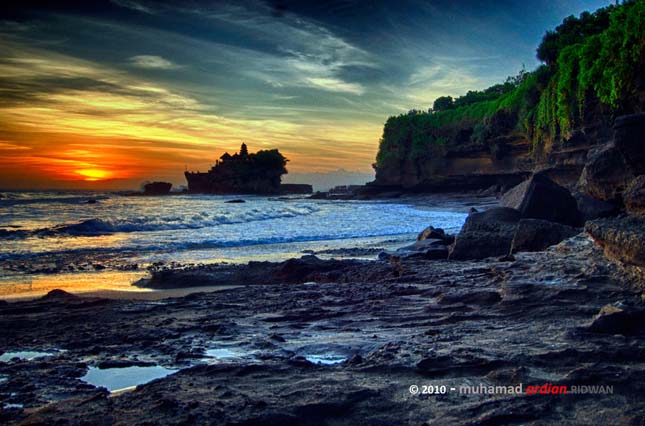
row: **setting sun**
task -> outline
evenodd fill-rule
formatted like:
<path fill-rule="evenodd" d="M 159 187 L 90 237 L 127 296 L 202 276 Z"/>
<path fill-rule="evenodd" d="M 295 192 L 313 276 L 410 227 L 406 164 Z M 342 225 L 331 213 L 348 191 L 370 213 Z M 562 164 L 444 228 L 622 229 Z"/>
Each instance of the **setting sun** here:
<path fill-rule="evenodd" d="M 81 169 L 74 172 L 77 174 L 83 176 L 85 181 L 96 181 L 106 179 L 112 176 L 114 174 L 111 172 L 106 170 L 96 169 Z"/>

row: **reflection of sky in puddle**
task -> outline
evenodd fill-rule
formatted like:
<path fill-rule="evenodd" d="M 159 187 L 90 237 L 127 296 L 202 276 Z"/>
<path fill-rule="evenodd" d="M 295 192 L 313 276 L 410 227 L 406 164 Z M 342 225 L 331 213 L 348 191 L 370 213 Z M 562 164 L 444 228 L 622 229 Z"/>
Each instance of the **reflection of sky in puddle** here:
<path fill-rule="evenodd" d="M 38 358 L 55 355 L 51 352 L 29 351 L 18 351 L 16 352 L 6 352 L 0 356 L 0 362 L 8 362 L 15 358 L 18 358 L 22 360 L 32 360 Z"/>
<path fill-rule="evenodd" d="M 0 280 L 0 299 L 6 299 L 42 296 L 55 289 L 60 289 L 72 293 L 80 293 L 105 290 L 113 290 L 133 292 L 151 292 L 152 290 L 132 286 L 132 283 L 148 275 L 147 271 L 107 271 L 97 272 L 87 272 L 44 274 L 17 276 L 9 276 Z"/>
<path fill-rule="evenodd" d="M 240 358 L 245 354 L 226 348 L 218 348 L 214 349 L 210 349 L 206 351 L 206 355 L 210 358 L 223 359 L 231 359 Z"/>
<path fill-rule="evenodd" d="M 325 354 L 304 354 L 305 359 L 312 363 L 316 364 L 329 365 L 339 364 L 345 361 L 348 357 L 340 355 L 331 353 Z"/>
<path fill-rule="evenodd" d="M 23 404 L 13 403 L 6 403 L 2 405 L 5 410 L 18 409 L 16 410 L 20 409 L 20 410 L 24 408 L 24 406 Z"/>
<path fill-rule="evenodd" d="M 135 366 L 129 367 L 100 369 L 96 367 L 89 367 L 88 372 L 80 380 L 95 386 L 107 388 L 111 392 L 123 390 L 147 383 L 156 379 L 165 377 L 177 371 L 159 366 L 147 366 L 145 367 Z"/>

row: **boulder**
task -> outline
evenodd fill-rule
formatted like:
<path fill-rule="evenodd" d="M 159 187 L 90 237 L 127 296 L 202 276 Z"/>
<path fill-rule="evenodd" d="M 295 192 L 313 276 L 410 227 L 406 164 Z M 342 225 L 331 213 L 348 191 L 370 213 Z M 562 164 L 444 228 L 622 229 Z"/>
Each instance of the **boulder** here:
<path fill-rule="evenodd" d="M 523 251 L 542 251 L 548 247 L 559 243 L 562 241 L 578 234 L 581 230 L 562 224 L 536 219 L 523 219 L 519 221 L 512 243 L 511 253 Z"/>
<path fill-rule="evenodd" d="M 620 201 L 622 192 L 634 177 L 628 170 L 623 157 L 613 142 L 612 142 L 589 152 L 588 159 L 579 179 L 578 188 L 583 192 L 597 199 L 612 203 L 616 203 Z"/>
<path fill-rule="evenodd" d="M 587 222 L 585 225 L 585 231 L 591 236 L 595 243 L 602 247 L 607 257 L 621 266 L 634 278 L 635 283 L 641 286 L 645 284 L 645 216 L 624 216 L 619 218 L 601 219 Z"/>
<path fill-rule="evenodd" d="M 519 211 L 522 218 L 527 218 L 540 219 L 572 226 L 578 226 L 581 222 L 581 217 L 578 211 L 576 201 L 567 189 L 555 183 L 543 174 L 536 173 L 528 180 L 518 185 L 502 196 L 501 206 L 513 208 Z"/>
<path fill-rule="evenodd" d="M 431 238 L 433 239 L 426 239 L 418 241 L 413 244 L 399 248 L 394 255 L 405 258 L 421 258 L 433 260 L 440 259 L 447 259 L 449 250 L 448 246 L 443 239 Z"/>
<path fill-rule="evenodd" d="M 444 230 L 440 228 L 434 228 L 433 226 L 429 226 L 420 233 L 417 237 L 417 241 L 422 241 L 428 239 L 437 239 L 443 241 L 444 245 L 449 245 L 453 243 L 455 238 L 453 235 L 446 234 Z"/>
<path fill-rule="evenodd" d="M 626 209 L 630 214 L 642 216 L 645 215 L 645 175 L 641 175 L 632 180 L 632 181 L 623 193 L 623 201 Z"/>
<path fill-rule="evenodd" d="M 645 329 L 643 325 L 645 321 L 645 310 L 636 308 L 622 308 L 611 305 L 605 305 L 594 318 L 591 324 L 589 325 L 588 330 L 595 333 L 632 335 L 645 334 Z"/>
<path fill-rule="evenodd" d="M 427 239 L 441 239 L 445 238 L 445 232 L 443 229 L 439 228 L 434 228 L 433 226 L 429 226 L 420 233 L 417 237 L 417 241 L 419 241 Z"/>
<path fill-rule="evenodd" d="M 521 218 L 520 212 L 512 208 L 504 207 L 497 207 L 485 211 L 470 214 L 460 232 L 457 236 L 450 252 L 449 258 L 454 260 L 477 259 L 505 255 L 509 253 L 517 225 Z"/>
<path fill-rule="evenodd" d="M 599 200 L 591 196 L 581 192 L 575 192 L 573 195 L 576 201 L 578 209 L 584 222 L 600 218 L 607 217 L 614 215 L 617 211 L 616 207 L 612 204 Z"/>
<path fill-rule="evenodd" d="M 645 113 L 639 113 L 616 118 L 614 126 L 614 137 L 612 141 L 589 152 L 587 161 L 579 180 L 578 187 L 584 192 L 600 200 L 616 203 L 620 204 L 623 192 L 634 178 L 645 173 L 645 150 L 643 150 L 643 135 L 645 135 Z"/>

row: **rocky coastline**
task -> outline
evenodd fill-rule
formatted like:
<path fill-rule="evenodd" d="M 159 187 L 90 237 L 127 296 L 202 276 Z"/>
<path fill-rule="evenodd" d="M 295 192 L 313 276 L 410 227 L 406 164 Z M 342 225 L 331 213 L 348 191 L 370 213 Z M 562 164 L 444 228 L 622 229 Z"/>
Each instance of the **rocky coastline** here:
<path fill-rule="evenodd" d="M 574 194 L 542 173 L 535 173 L 501 197 L 500 206 L 472 210 L 457 236 L 431 226 L 419 233 L 416 242 L 388 252 L 366 247 L 361 253 L 377 260 L 320 259 L 315 253 L 282 262 L 253 262 L 243 265 L 174 265 L 154 269 L 136 285 L 157 289 L 196 287 L 227 289 L 153 301 L 81 297 L 56 290 L 37 300 L 0 304 L 0 358 L 0 419 L 7 424 L 228 424 L 245 425 L 396 424 L 407 419 L 423 424 L 643 424 L 645 408 L 642 403 L 645 344 L 642 322 L 645 318 L 643 232 L 641 177 L 626 185 L 623 208 L 612 203 L 612 212 L 599 208 L 610 201 L 595 200 L 583 213 Z M 161 370 L 163 375 L 126 386 L 87 382 L 90 374 L 117 375 L 119 371 L 142 371 Z M 569 390 L 565 395 L 543 395 L 526 391 L 545 385 Z M 471 392 L 474 388 L 519 387 L 519 394 Z M 416 393 L 415 389 L 440 389 L 455 389 L 438 394 Z"/>

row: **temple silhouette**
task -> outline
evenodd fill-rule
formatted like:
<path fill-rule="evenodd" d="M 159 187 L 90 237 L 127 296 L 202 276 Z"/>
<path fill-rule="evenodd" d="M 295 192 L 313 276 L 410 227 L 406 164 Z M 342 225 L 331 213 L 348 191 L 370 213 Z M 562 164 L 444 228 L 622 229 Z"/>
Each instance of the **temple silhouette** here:
<path fill-rule="evenodd" d="M 234 154 L 224 153 L 215 163 L 208 172 L 184 172 L 188 185 L 188 192 L 193 193 L 220 194 L 273 194 L 296 193 L 312 193 L 312 185 L 294 184 L 281 184 L 282 175 L 287 174 L 286 164 L 288 161 L 277 149 L 261 150 L 255 153 L 249 153 L 247 145 L 242 143 L 239 152 Z"/>

